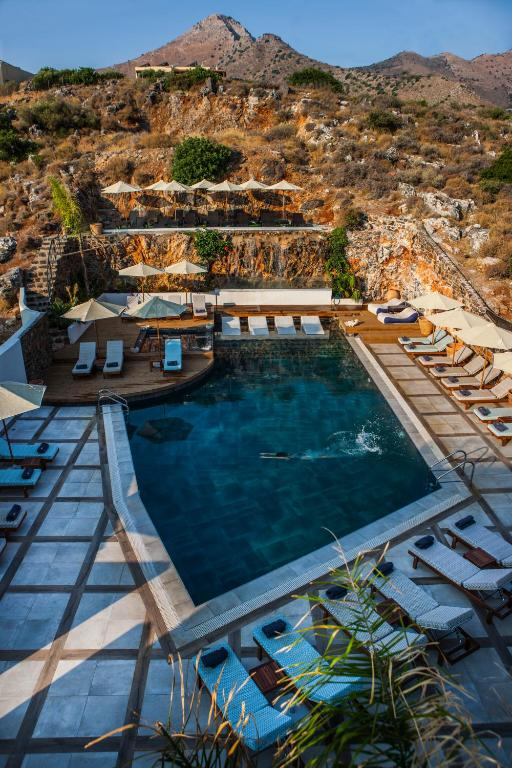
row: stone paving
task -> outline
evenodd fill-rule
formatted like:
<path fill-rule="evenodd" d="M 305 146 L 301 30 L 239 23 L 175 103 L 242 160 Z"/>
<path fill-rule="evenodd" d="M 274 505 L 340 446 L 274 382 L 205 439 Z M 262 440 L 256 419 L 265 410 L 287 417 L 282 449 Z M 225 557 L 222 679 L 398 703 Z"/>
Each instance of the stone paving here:
<path fill-rule="evenodd" d="M 86 768 L 94 766 L 129 766 L 133 763 L 144 768 L 152 764 L 147 730 L 131 730 L 112 736 L 93 752 L 84 752 L 84 745 L 91 739 L 128 722 L 149 723 L 167 719 L 172 673 L 166 658 L 172 650 L 167 636 L 157 637 L 161 620 L 111 505 L 102 429 L 93 407 L 44 408 L 11 422 L 10 435 L 14 441 L 46 441 L 60 445 L 58 457 L 26 501 L 18 493 L 0 494 L 0 511 L 6 510 L 18 499 L 28 515 L 17 534 L 11 534 L 0 562 L 0 768 Z M 502 450 L 473 416 L 462 411 L 396 344 L 373 345 L 372 352 L 444 451 L 464 445 L 486 449 L 476 467 L 474 496 L 462 508 L 510 539 L 512 532 L 512 475 L 509 450 Z M 488 626 L 478 608 L 468 629 L 480 641 L 481 649 L 451 669 L 469 692 L 467 706 L 477 724 L 493 727 L 505 737 L 499 756 L 501 766 L 511 765 L 512 741 L 512 616 Z M 455 605 L 465 605 L 465 597 L 422 566 L 413 571 L 405 537 L 392 541 L 389 556 L 440 601 Z M 255 624 L 247 623 L 238 638 L 244 663 L 249 667 L 257 664 L 251 629 Z M 279 610 L 296 622 L 303 616 L 307 606 L 296 599 Z M 186 689 L 191 694 L 194 683 L 191 662 L 185 661 Z M 443 519 L 421 528 L 443 538 Z M 204 717 L 210 702 L 203 702 Z"/>

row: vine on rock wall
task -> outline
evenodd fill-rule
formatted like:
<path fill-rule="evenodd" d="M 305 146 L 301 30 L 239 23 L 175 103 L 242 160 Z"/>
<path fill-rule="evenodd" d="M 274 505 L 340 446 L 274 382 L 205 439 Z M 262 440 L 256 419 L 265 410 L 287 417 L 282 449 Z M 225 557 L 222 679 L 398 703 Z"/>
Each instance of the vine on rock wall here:
<path fill-rule="evenodd" d="M 357 286 L 356 276 L 352 273 L 346 254 L 346 249 L 349 243 L 346 227 L 337 227 L 329 234 L 327 256 L 325 263 L 326 271 L 330 278 L 333 295 L 343 298 L 350 298 L 357 300 L 361 298 L 361 293 Z"/>

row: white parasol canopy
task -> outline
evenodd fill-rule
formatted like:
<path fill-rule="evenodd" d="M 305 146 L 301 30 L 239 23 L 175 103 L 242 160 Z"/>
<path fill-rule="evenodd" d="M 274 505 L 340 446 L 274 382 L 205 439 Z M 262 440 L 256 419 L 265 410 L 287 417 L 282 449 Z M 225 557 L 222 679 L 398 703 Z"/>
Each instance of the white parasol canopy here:
<path fill-rule="evenodd" d="M 167 191 L 172 192 L 178 193 L 182 193 L 189 192 L 191 188 L 175 180 L 170 181 L 167 186 Z"/>
<path fill-rule="evenodd" d="M 417 309 L 424 310 L 451 310 L 461 307 L 462 302 L 451 298 L 437 292 L 429 292 L 420 296 L 408 301 L 410 305 Z"/>
<path fill-rule="evenodd" d="M 160 334 L 159 319 L 170 317 L 179 317 L 188 310 L 187 306 L 180 305 L 157 296 L 152 296 L 141 304 L 134 307 L 126 311 L 126 314 L 132 317 L 137 317 L 141 319 L 155 319 L 157 328 L 158 346 L 160 350 Z"/>
<path fill-rule="evenodd" d="M 165 192 L 169 191 L 170 183 L 160 180 L 144 188 L 147 191 L 160 191 Z"/>
<path fill-rule="evenodd" d="M 265 190 L 269 188 L 268 185 L 258 181 L 251 177 L 249 180 L 239 185 L 241 190 L 252 191 Z"/>
<path fill-rule="evenodd" d="M 144 299 L 145 279 L 149 277 L 164 273 L 161 269 L 156 268 L 143 262 L 140 262 L 129 267 L 119 270 L 118 273 L 120 276 L 141 278 L 141 291 Z"/>
<path fill-rule="evenodd" d="M 191 262 L 185 259 L 183 259 L 175 263 L 166 267 L 164 271 L 169 274 L 180 275 L 184 275 L 206 273 L 208 270 L 204 267 Z"/>
<path fill-rule="evenodd" d="M 37 385 L 32 385 L 20 382 L 5 381 L 0 383 L 0 418 L 3 423 L 4 434 L 7 442 L 11 458 L 14 459 L 11 444 L 9 440 L 7 427 L 5 420 L 14 416 L 39 408 L 47 386 Z"/>
<path fill-rule="evenodd" d="M 99 349 L 99 339 L 96 321 L 119 316 L 124 308 L 121 306 L 93 299 L 87 301 L 72 308 L 62 316 L 67 319 L 82 322 L 93 322 L 96 336 L 96 342 Z"/>
<path fill-rule="evenodd" d="M 115 183 L 102 189 L 102 194 L 126 194 L 143 191 L 137 186 L 133 186 L 122 181 L 119 181 Z"/>
<path fill-rule="evenodd" d="M 486 324 L 478 327 L 461 330 L 457 335 L 463 342 L 467 344 L 485 348 L 495 351 L 505 351 L 512 350 L 512 332 L 508 331 L 497 326 L 492 323 L 488 322 Z"/>
<path fill-rule="evenodd" d="M 466 311 L 461 308 L 454 308 L 456 309 L 424 315 L 432 324 L 438 327 L 457 330 L 478 327 L 487 324 L 489 321 L 482 317 Z"/>
<path fill-rule="evenodd" d="M 214 182 L 212 182 L 206 179 L 203 179 L 190 186 L 191 191 L 192 190 L 208 190 L 213 186 L 215 186 Z"/>
<path fill-rule="evenodd" d="M 225 181 L 213 185 L 209 187 L 209 192 L 223 192 L 227 193 L 232 192 L 237 192 L 242 189 L 240 185 L 232 183 L 228 180 L 223 180 Z"/>
<path fill-rule="evenodd" d="M 512 374 L 512 352 L 508 351 L 506 352 L 496 353 L 493 359 L 493 363 L 494 367 L 506 373 Z"/>
<path fill-rule="evenodd" d="M 276 191 L 280 191 L 283 193 L 282 200 L 282 216 L 284 220 L 285 198 L 285 192 L 293 192 L 300 191 L 303 189 L 296 185 L 285 180 L 281 180 L 281 181 L 268 187 L 269 190 Z"/>

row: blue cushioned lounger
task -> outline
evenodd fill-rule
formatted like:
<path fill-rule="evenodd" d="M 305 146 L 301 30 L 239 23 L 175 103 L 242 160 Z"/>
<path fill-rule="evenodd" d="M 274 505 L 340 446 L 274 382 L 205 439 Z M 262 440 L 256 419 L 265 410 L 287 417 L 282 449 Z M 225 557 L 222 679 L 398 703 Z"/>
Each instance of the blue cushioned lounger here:
<path fill-rule="evenodd" d="M 327 663 L 318 652 L 303 636 L 300 632 L 295 631 L 290 623 L 283 616 L 273 617 L 271 621 L 282 620 L 286 626 L 283 634 L 270 638 L 265 635 L 263 628 L 268 622 L 261 626 L 257 627 L 253 633 L 253 637 L 258 646 L 273 660 L 277 663 L 286 675 L 292 678 L 295 687 L 306 694 L 309 700 L 316 703 L 329 703 L 343 698 L 364 684 L 361 677 L 336 675 L 326 678 L 321 674 L 317 674 L 316 670 L 327 667 Z"/>
<path fill-rule="evenodd" d="M 33 444 L 21 444 L 11 443 L 12 455 L 14 459 L 20 461 L 28 459 L 37 459 L 40 463 L 42 468 L 48 462 L 53 460 L 56 456 L 59 450 L 58 446 L 47 444 L 48 447 L 42 453 L 40 450 L 41 443 Z M 13 461 L 6 439 L 0 439 L 0 461 Z"/>
<path fill-rule="evenodd" d="M 28 478 L 23 478 L 24 469 L 15 467 L 16 468 L 2 469 L 0 471 L 0 489 L 22 488 L 26 497 L 28 494 L 28 489 L 35 487 L 41 476 L 42 472 L 40 469 L 33 469 L 31 476 Z"/>
<path fill-rule="evenodd" d="M 197 672 L 202 682 L 211 694 L 215 696 L 215 702 L 233 731 L 239 735 L 250 751 L 258 752 L 272 745 L 279 739 L 285 737 L 302 715 L 278 710 L 271 706 L 230 646 L 226 644 L 205 649 L 197 657 Z M 214 668 L 207 667 L 202 661 L 201 656 L 222 648 L 229 654 L 226 659 Z"/>

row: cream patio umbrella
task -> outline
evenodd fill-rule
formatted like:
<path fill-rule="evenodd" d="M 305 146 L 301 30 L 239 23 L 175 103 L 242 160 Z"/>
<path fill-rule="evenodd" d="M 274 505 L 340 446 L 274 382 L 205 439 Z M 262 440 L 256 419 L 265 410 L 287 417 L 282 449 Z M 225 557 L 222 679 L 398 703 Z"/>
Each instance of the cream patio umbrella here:
<path fill-rule="evenodd" d="M 175 180 L 168 183 L 166 191 L 175 195 L 180 194 L 187 193 L 191 191 L 190 187 L 179 182 Z M 178 207 L 175 203 L 174 216 L 176 222 L 177 214 Z"/>
<path fill-rule="evenodd" d="M 196 264 L 185 259 L 183 259 L 173 264 L 165 267 L 164 272 L 175 275 L 187 275 L 205 273 L 208 271 L 205 267 Z"/>
<path fill-rule="evenodd" d="M 293 192 L 302 191 L 302 188 L 292 183 L 283 180 L 266 188 L 270 190 L 277 191 L 282 191 L 283 194 L 282 199 L 282 217 L 284 220 L 285 196 L 285 192 Z"/>
<path fill-rule="evenodd" d="M 157 296 L 153 296 L 141 304 L 134 307 L 125 312 L 129 316 L 147 320 L 152 319 L 156 320 L 158 343 L 159 353 L 160 351 L 160 331 L 159 320 L 163 318 L 172 317 L 179 317 L 188 310 L 187 306 L 180 305 Z"/>
<path fill-rule="evenodd" d="M 456 332 L 463 329 L 478 327 L 487 324 L 488 320 L 479 316 L 466 311 L 460 308 L 454 309 L 425 315 L 426 319 L 435 326 Z M 455 358 L 455 348 L 453 349 L 452 362 Z"/>
<path fill-rule="evenodd" d="M 96 321 L 119 316 L 125 307 L 93 299 L 88 300 L 88 301 L 74 307 L 62 316 L 67 319 L 85 323 L 86 322 L 93 322 L 95 330 L 97 345 L 99 350 L 100 345 Z"/>
<path fill-rule="evenodd" d="M 494 354 L 493 363 L 494 367 L 497 368 L 505 373 L 512 374 L 512 352 L 508 351 L 506 352 L 502 352 Z"/>
<path fill-rule="evenodd" d="M 203 191 L 208 190 L 212 187 L 215 186 L 215 183 L 211 181 L 206 179 L 203 179 L 190 186 L 191 191 L 192 190 L 201 190 Z"/>
<path fill-rule="evenodd" d="M 106 187 L 101 190 L 103 194 L 129 194 L 142 191 L 142 189 L 138 186 L 134 186 L 126 183 L 122 181 L 118 181 L 118 182 Z"/>
<path fill-rule="evenodd" d="M 456 309 L 462 306 L 462 302 L 451 298 L 437 292 L 429 292 L 408 301 L 408 304 L 419 310 L 442 311 Z"/>
<path fill-rule="evenodd" d="M 169 191 L 169 183 L 162 180 L 160 180 L 144 188 L 144 191 L 156 191 L 165 192 Z"/>
<path fill-rule="evenodd" d="M 267 190 L 269 187 L 265 184 L 256 180 L 252 176 L 249 180 L 241 184 L 240 187 L 243 190 L 249 192 Z M 254 213 L 255 207 L 253 203 L 252 210 L 253 215 Z M 253 196 L 250 197 L 254 200 Z"/>
<path fill-rule="evenodd" d="M 231 182 L 225 179 L 224 181 L 214 185 L 209 188 L 208 193 L 225 193 L 225 211 L 227 214 L 228 200 L 228 195 L 237 192 L 241 191 L 240 185 Z"/>
<path fill-rule="evenodd" d="M 141 278 L 141 292 L 144 302 L 144 291 L 146 278 L 160 274 L 162 274 L 162 270 L 151 266 L 142 261 L 129 267 L 119 270 L 118 273 L 121 276 L 128 277 Z"/>
<path fill-rule="evenodd" d="M 481 326 L 462 330 L 457 333 L 458 337 L 466 344 L 486 349 L 490 351 L 493 356 L 495 352 L 504 352 L 512 350 L 512 332 L 508 331 L 497 326 L 490 322 L 485 323 L 487 324 Z M 483 382 L 484 371 L 482 371 L 482 380 Z M 494 366 L 494 358 L 492 363 Z"/>
<path fill-rule="evenodd" d="M 14 461 L 14 456 L 8 434 L 8 430 L 6 420 L 14 416 L 39 408 L 47 386 L 37 385 L 32 385 L 20 382 L 4 381 L 0 383 L 0 418 L 2 421 L 4 434 L 11 457 Z"/>

